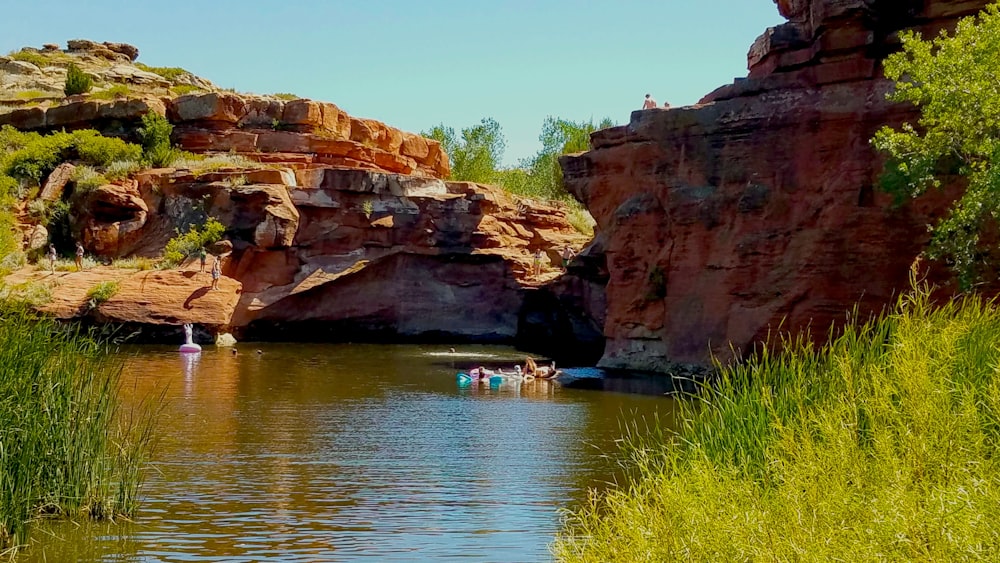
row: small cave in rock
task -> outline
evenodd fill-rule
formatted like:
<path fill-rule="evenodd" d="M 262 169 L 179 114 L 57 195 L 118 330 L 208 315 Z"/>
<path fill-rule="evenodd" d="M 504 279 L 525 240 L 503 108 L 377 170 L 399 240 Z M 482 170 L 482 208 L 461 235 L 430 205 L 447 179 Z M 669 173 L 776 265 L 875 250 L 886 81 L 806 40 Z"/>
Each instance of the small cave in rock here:
<path fill-rule="evenodd" d="M 138 220 L 142 210 L 134 208 L 124 207 L 101 201 L 96 201 L 91 206 L 90 210 L 92 215 L 97 222 L 104 223 L 109 223 L 124 222 Z"/>

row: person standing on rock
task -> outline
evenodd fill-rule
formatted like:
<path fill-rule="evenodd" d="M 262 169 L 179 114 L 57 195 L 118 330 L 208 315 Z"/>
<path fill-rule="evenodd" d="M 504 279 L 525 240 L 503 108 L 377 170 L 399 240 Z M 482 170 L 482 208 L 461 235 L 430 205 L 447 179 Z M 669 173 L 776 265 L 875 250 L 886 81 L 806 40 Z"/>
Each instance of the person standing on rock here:
<path fill-rule="evenodd" d="M 54 244 L 50 244 L 48 251 L 48 257 L 50 264 L 50 271 L 53 272 L 55 271 L 55 264 L 57 259 L 57 255 L 56 250 Z"/>
<path fill-rule="evenodd" d="M 534 254 L 533 261 L 533 275 L 538 277 L 541 273 L 542 251 L 540 247 Z"/>
<path fill-rule="evenodd" d="M 657 106 L 657 102 L 652 98 L 650 94 L 647 93 L 645 96 L 645 101 L 644 101 L 642 109 L 655 109 Z"/>
<path fill-rule="evenodd" d="M 199 250 L 200 268 L 200 272 L 204 273 L 205 271 L 207 256 L 207 254 L 203 246 Z"/>
<path fill-rule="evenodd" d="M 561 254 L 562 262 L 562 270 L 566 271 L 569 262 L 576 254 L 568 244 L 563 250 Z"/>
<path fill-rule="evenodd" d="M 215 257 L 212 267 L 211 272 L 212 279 L 212 283 L 211 290 L 217 290 L 219 289 L 218 285 L 221 274 L 221 257 Z"/>
<path fill-rule="evenodd" d="M 83 259 L 85 251 L 82 243 L 78 241 L 76 244 L 75 261 L 76 266 L 78 271 L 83 271 Z"/>

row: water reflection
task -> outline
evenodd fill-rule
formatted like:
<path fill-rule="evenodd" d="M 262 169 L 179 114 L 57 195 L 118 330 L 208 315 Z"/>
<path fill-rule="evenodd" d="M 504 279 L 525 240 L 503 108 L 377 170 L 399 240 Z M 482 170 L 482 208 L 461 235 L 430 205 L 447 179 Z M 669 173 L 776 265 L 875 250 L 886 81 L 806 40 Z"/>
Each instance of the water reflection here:
<path fill-rule="evenodd" d="M 547 547 L 558 526 L 558 507 L 584 499 L 586 490 L 611 478 L 610 469 L 594 447 L 611 449 L 622 411 L 644 415 L 669 408 L 668 399 L 567 389 L 547 380 L 458 387 L 454 370 L 488 360 L 510 366 L 524 358 L 507 348 L 472 348 L 450 353 L 426 346 L 261 346 L 262 353 L 207 349 L 200 354 L 180 355 L 173 349 L 131 349 L 126 372 L 131 401 L 167 392 L 156 467 L 144 490 L 146 501 L 137 523 L 128 527 L 56 527 L 54 537 L 40 535 L 27 561 L 346 561 L 364 557 L 387 562 L 463 558 L 479 561 L 548 561 Z"/>

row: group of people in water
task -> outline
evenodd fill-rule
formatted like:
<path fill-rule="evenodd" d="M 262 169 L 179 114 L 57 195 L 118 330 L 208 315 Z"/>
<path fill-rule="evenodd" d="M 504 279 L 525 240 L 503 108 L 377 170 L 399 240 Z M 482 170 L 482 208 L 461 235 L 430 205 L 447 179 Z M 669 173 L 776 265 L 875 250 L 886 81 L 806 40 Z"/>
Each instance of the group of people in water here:
<path fill-rule="evenodd" d="M 506 378 L 522 379 L 528 381 L 535 379 L 554 379 L 558 374 L 554 361 L 548 366 L 538 366 L 533 358 L 527 356 L 524 366 L 519 365 L 515 365 L 513 371 L 505 371 L 501 368 L 494 370 L 490 370 L 482 366 L 470 370 L 469 374 L 473 380 L 488 380 L 494 376 L 502 376 Z"/>

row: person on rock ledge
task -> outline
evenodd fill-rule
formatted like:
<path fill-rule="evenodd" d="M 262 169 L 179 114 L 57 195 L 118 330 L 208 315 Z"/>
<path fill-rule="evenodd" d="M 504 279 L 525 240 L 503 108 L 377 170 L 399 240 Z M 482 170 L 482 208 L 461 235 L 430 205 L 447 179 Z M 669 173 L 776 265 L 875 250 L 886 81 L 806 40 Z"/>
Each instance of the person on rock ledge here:
<path fill-rule="evenodd" d="M 221 257 L 215 257 L 212 267 L 211 271 L 212 283 L 211 290 L 218 290 L 219 281 L 221 274 Z"/>
<path fill-rule="evenodd" d="M 83 265 L 82 261 L 84 256 L 85 251 L 82 243 L 78 241 L 76 244 L 75 259 L 75 264 L 78 272 L 83 270 Z"/>
<path fill-rule="evenodd" d="M 565 271 L 567 270 L 568 264 L 576 254 L 568 244 L 563 250 L 561 254 L 562 262 L 562 270 Z"/>
<path fill-rule="evenodd" d="M 652 98 L 650 94 L 647 93 L 645 96 L 645 101 L 644 101 L 642 109 L 655 109 L 657 106 L 657 102 Z"/>

